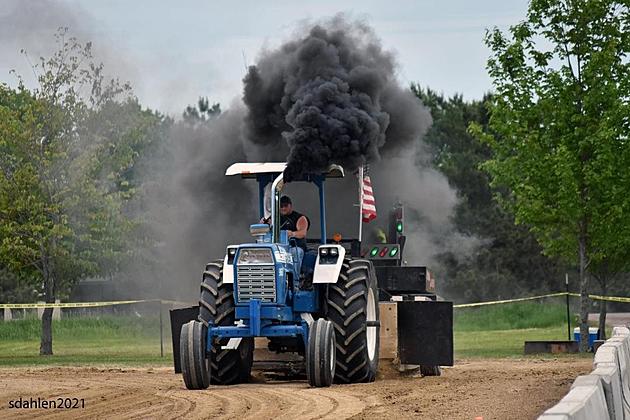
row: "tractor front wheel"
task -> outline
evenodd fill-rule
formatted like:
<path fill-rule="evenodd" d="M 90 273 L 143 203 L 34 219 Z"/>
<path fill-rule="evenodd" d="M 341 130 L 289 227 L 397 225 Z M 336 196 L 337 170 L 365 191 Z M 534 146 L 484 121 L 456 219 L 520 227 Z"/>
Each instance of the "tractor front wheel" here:
<path fill-rule="evenodd" d="M 205 358 L 207 330 L 204 324 L 194 320 L 182 325 L 180 337 L 180 352 L 182 372 L 185 384 L 188 389 L 196 390 L 208 388 L 210 382 L 208 360 Z"/>
<path fill-rule="evenodd" d="M 335 374 L 335 356 L 336 356 L 334 327 L 331 321 L 320 318 L 310 324 L 308 342 L 306 352 L 306 364 L 308 381 L 310 386 L 315 387 L 328 387 L 332 384 Z"/>
<path fill-rule="evenodd" d="M 207 326 L 235 326 L 235 306 L 233 292 L 233 285 L 224 283 L 222 276 L 222 261 L 206 264 L 201 285 L 200 308 L 199 320 Z M 221 339 L 214 338 L 209 356 L 210 370 L 210 384 L 229 385 L 248 381 L 251 375 L 251 369 L 253 362 L 254 339 L 250 337 L 240 339 L 236 348 L 227 346 L 230 340 L 225 338 Z"/>

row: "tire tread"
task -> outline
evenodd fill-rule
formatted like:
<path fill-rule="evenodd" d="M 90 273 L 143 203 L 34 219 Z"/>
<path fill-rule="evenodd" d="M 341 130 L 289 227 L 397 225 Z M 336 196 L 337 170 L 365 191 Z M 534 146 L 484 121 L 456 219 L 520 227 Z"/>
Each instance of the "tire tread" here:
<path fill-rule="evenodd" d="M 377 338 L 377 347 L 374 361 L 369 360 L 367 349 L 367 304 L 370 288 L 374 291 L 375 299 L 378 294 L 376 287 L 376 281 L 371 263 L 367 260 L 346 258 L 343 264 L 337 283 L 329 286 L 327 292 L 327 318 L 331 321 L 336 337 L 336 366 L 335 381 L 342 383 L 370 382 L 375 379 L 378 362 L 378 335 Z"/>

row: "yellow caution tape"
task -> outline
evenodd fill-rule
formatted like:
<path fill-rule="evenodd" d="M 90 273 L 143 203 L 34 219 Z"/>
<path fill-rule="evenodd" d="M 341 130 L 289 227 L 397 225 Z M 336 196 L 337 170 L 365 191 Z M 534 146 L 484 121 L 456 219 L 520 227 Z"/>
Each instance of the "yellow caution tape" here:
<path fill-rule="evenodd" d="M 463 304 L 453 305 L 454 308 L 474 307 L 490 305 L 517 302 L 524 301 L 535 300 L 543 298 L 553 297 L 566 296 L 567 292 L 560 292 L 556 293 L 529 297 L 513 299 L 493 301 L 482 302 Z"/>
<path fill-rule="evenodd" d="M 198 304 L 198 302 L 187 302 L 172 300 L 161 300 L 159 301 L 163 304 L 178 305 L 197 306 Z"/>
<path fill-rule="evenodd" d="M 16 309 L 43 308 L 76 308 L 99 307 L 130 304 L 150 302 L 159 302 L 159 300 L 129 300 L 127 301 L 92 302 L 64 303 L 39 303 L 17 304 L 0 304 L 0 308 Z"/>
<path fill-rule="evenodd" d="M 163 304 L 188 305 L 194 305 L 193 303 L 170 300 L 151 299 L 147 300 L 136 300 L 116 301 L 94 302 L 58 303 L 38 303 L 16 304 L 0 304 L 0 309 L 5 308 L 10 309 L 51 308 L 79 308 L 100 307 L 141 303 L 155 302 L 159 302 Z M 461 304 L 453 305 L 453 308 L 457 308 L 476 307 L 499 304 L 527 301 L 545 298 L 566 296 L 567 292 L 554 293 L 529 297 L 512 299 Z M 589 295 L 590 299 L 594 300 L 630 303 L 630 297 L 622 297 L 595 295 Z M 574 293 L 567 293 L 572 297 L 580 297 L 580 294 Z"/>
<path fill-rule="evenodd" d="M 0 304 L 0 309 L 6 308 L 9 309 L 27 309 L 36 308 L 40 309 L 47 308 L 79 308 L 102 307 L 120 305 L 124 305 L 140 303 L 159 302 L 162 304 L 171 305 L 195 305 L 192 303 L 172 300 L 150 299 L 145 300 L 135 300 L 113 301 L 91 302 L 59 303 L 36 303 L 14 304 Z"/>
<path fill-rule="evenodd" d="M 630 303 L 630 297 L 618 297 L 612 296 L 592 295 L 588 295 L 589 298 L 593 300 L 605 301 L 618 302 L 626 303 Z M 569 293 L 570 296 L 575 297 L 580 297 L 581 295 L 577 293 Z"/>
<path fill-rule="evenodd" d="M 566 296 L 567 294 L 571 297 L 580 297 L 581 295 L 577 293 L 558 292 L 558 293 L 549 294 L 522 298 L 503 300 L 482 302 L 463 304 L 453 305 L 454 308 L 473 307 L 516 302 L 541 299 L 542 298 Z M 618 297 L 612 296 L 592 295 L 588 295 L 589 298 L 593 300 L 617 302 L 630 303 L 630 297 Z"/>

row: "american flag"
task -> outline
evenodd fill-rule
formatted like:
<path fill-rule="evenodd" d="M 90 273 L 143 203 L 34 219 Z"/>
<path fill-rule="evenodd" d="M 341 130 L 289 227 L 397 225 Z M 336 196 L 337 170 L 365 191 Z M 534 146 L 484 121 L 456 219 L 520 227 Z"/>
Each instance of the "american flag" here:
<path fill-rule="evenodd" d="M 362 218 L 363 222 L 367 223 L 376 218 L 377 215 L 371 181 L 369 176 L 366 172 L 363 176 L 362 185 L 361 198 Z"/>

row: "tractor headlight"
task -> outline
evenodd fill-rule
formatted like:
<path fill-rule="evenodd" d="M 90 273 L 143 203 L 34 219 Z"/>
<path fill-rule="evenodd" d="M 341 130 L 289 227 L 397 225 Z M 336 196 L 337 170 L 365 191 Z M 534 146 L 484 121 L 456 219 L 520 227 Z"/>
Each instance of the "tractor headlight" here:
<path fill-rule="evenodd" d="M 227 263 L 229 264 L 233 264 L 237 248 L 238 247 L 228 247 L 227 250 Z"/>
<path fill-rule="evenodd" d="M 274 263 L 271 250 L 270 248 L 246 248 L 240 250 L 238 258 L 238 264 L 272 264 Z"/>
<path fill-rule="evenodd" d="M 318 252 L 319 254 L 318 263 L 322 265 L 335 264 L 338 262 L 340 255 L 340 251 L 338 247 L 334 246 L 321 246 Z"/>

